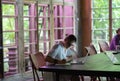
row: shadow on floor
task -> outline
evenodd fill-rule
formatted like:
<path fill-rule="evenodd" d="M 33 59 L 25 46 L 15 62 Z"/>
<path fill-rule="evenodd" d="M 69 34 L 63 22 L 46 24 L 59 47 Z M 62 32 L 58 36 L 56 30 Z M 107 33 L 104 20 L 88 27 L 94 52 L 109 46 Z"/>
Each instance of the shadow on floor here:
<path fill-rule="evenodd" d="M 35 81 L 33 80 L 33 76 L 32 72 L 29 72 L 25 73 L 23 75 L 21 74 L 17 74 L 12 76 L 6 77 L 5 78 L 0 80 L 1 81 Z M 84 78 L 85 80 L 83 81 L 90 81 L 90 77 L 88 76 L 84 76 Z M 106 81 L 105 77 L 101 77 L 101 81 Z M 41 73 L 39 73 L 39 76 L 41 76 Z"/>

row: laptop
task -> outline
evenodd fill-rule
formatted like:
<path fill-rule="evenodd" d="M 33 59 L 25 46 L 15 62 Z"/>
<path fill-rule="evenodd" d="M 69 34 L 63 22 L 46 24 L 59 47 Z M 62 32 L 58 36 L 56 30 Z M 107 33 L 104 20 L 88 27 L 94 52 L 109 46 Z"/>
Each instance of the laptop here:
<path fill-rule="evenodd" d="M 77 58 L 80 60 L 74 59 L 73 62 L 72 60 L 70 64 L 84 64 L 84 62 L 82 58 Z"/>
<path fill-rule="evenodd" d="M 120 62 L 117 58 L 113 53 L 114 52 L 106 51 L 105 53 L 106 55 L 111 61 L 114 65 L 120 65 Z"/>
<path fill-rule="evenodd" d="M 89 53 L 87 53 L 86 56 L 85 56 L 81 58 L 75 59 L 70 63 L 73 64 L 84 64 L 86 62 L 87 58 L 89 55 Z"/>

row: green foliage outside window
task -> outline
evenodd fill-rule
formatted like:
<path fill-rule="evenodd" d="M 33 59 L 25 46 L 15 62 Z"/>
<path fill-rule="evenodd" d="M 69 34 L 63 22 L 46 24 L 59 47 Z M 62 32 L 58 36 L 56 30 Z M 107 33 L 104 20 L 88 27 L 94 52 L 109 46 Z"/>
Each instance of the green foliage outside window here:
<path fill-rule="evenodd" d="M 2 14 L 5 15 L 14 15 L 15 13 L 14 8 L 15 10 L 14 5 L 10 4 L 2 4 Z"/>
<path fill-rule="evenodd" d="M 95 45 L 96 43 L 96 48 L 98 44 L 99 43 L 97 42 L 102 40 L 110 42 L 109 39 L 109 35 L 110 37 L 109 32 L 109 26 L 110 28 L 109 24 L 110 26 L 109 21 L 110 23 L 109 19 L 110 15 L 109 17 L 110 14 L 109 11 L 110 13 L 109 9 L 109 5 L 110 1 L 109 3 L 110 0 L 92 0 L 92 41 Z M 111 9 L 112 13 L 111 11 L 112 15 L 112 19 L 111 17 L 112 21 L 112 35 L 113 37 L 116 33 L 115 30 L 120 27 L 120 1 L 118 0 L 112 0 L 112 11 Z"/>

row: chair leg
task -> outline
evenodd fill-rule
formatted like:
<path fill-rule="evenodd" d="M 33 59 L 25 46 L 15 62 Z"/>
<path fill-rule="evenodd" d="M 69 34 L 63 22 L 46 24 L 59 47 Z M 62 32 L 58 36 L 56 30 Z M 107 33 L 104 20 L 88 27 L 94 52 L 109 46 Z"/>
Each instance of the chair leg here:
<path fill-rule="evenodd" d="M 93 77 L 93 81 L 96 81 L 97 77 Z"/>
<path fill-rule="evenodd" d="M 41 81 L 40 80 L 39 75 L 38 74 L 36 70 L 36 68 L 35 70 L 33 66 L 32 68 L 34 69 L 32 69 L 34 81 Z M 36 79 L 37 76 L 37 80 Z"/>
<path fill-rule="evenodd" d="M 35 69 L 36 76 L 38 81 L 40 81 L 39 75 L 38 74 L 36 70 Z"/>
<path fill-rule="evenodd" d="M 110 78 L 106 77 L 106 81 L 109 81 L 109 79 Z"/>
<path fill-rule="evenodd" d="M 43 78 L 44 72 L 42 70 L 41 74 L 42 72 L 42 80 Z"/>
<path fill-rule="evenodd" d="M 71 77 L 71 81 L 80 81 L 80 77 L 76 75 L 74 75 Z"/>
<path fill-rule="evenodd" d="M 98 80 L 101 81 L 100 77 L 98 77 Z"/>
<path fill-rule="evenodd" d="M 115 78 L 116 77 L 109 77 L 110 79 L 110 81 L 116 81 Z"/>
<path fill-rule="evenodd" d="M 36 81 L 35 72 L 35 71 L 32 66 L 32 70 L 34 81 Z"/>
<path fill-rule="evenodd" d="M 84 76 L 81 75 L 80 77 L 81 81 L 84 81 Z"/>
<path fill-rule="evenodd" d="M 91 76 L 91 80 L 89 81 L 96 81 L 97 77 L 93 76 Z"/>
<path fill-rule="evenodd" d="M 98 81 L 101 81 L 100 77 L 91 76 L 91 81 L 96 81 L 98 77 Z"/>

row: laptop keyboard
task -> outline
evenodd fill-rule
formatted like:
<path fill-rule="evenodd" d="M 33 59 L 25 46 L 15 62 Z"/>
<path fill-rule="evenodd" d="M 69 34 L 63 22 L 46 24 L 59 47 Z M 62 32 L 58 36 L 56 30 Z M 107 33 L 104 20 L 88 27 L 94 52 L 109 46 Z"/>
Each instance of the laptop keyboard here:
<path fill-rule="evenodd" d="M 105 52 L 105 53 L 110 60 L 111 60 L 113 64 L 118 65 L 120 65 L 120 63 L 116 57 L 114 57 L 116 56 L 111 53 L 113 52 Z"/>

